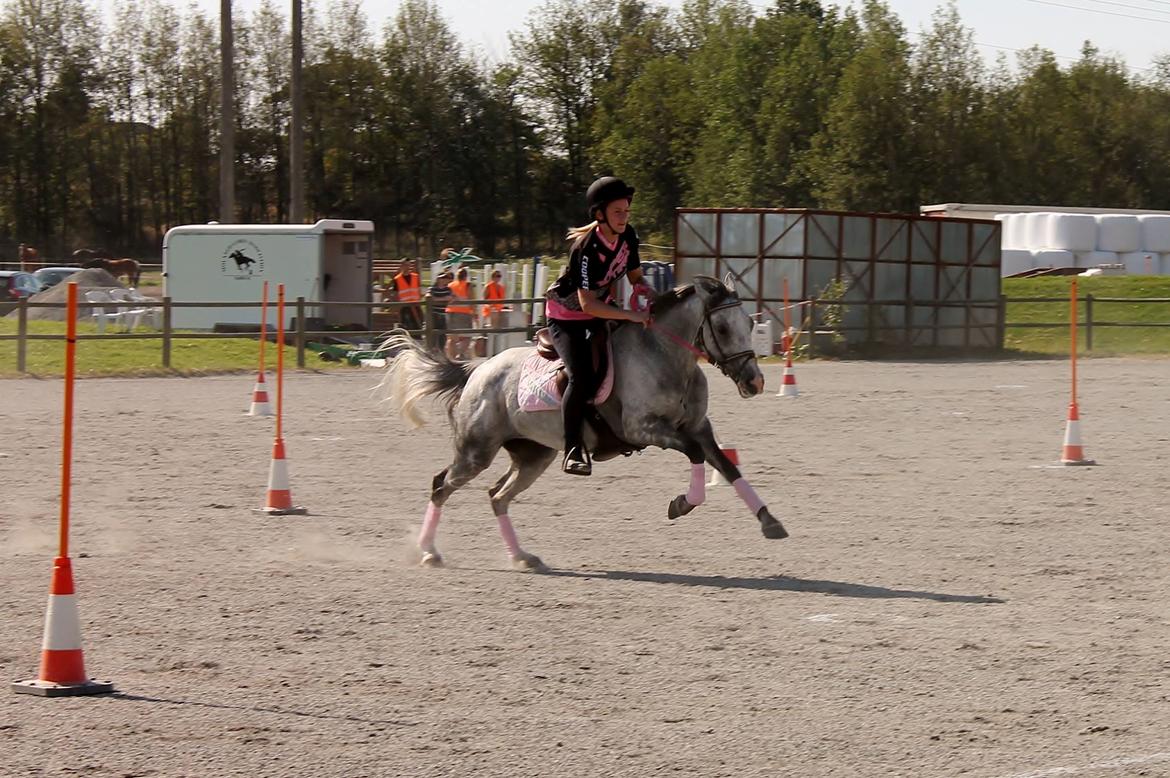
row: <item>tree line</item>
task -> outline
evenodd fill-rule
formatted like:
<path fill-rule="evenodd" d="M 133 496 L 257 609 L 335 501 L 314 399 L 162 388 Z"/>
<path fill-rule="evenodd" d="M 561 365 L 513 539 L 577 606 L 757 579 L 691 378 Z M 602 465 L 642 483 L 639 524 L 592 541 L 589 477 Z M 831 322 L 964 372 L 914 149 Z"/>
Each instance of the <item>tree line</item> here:
<path fill-rule="evenodd" d="M 633 218 L 643 235 L 670 236 L 676 206 L 814 207 L 874 211 L 915 211 L 923 202 L 966 201 L 1170 209 L 1170 56 L 1132 71 L 1086 42 L 1077 60 L 1064 64 L 1051 52 L 1037 47 L 987 65 L 953 3 L 941 6 L 927 29 L 911 32 L 882 1 L 866 0 L 857 11 L 814 0 L 778 0 L 762 11 L 741 0 L 686 0 L 678 10 L 650 0 L 546 0 L 513 35 L 509 59 L 493 63 L 461 42 L 431 0 L 406 0 L 382 29 L 374 29 L 356 0 L 323 0 L 305 7 L 306 209 L 308 216 L 374 219 L 383 255 L 431 255 L 444 245 L 465 245 L 494 256 L 562 251 L 565 228 L 584 222 L 583 190 L 596 175 L 614 172 L 639 188 Z M 109 16 L 80 0 L 3 0 L 0 10 L 0 251 L 14 255 L 16 242 L 31 243 L 47 257 L 94 245 L 141 257 L 157 257 L 166 228 L 216 219 L 218 208 L 219 19 L 169 0 L 120 0 Z M 236 197 L 240 222 L 281 222 L 288 212 L 289 18 L 273 0 L 265 0 L 253 14 L 235 17 Z"/>

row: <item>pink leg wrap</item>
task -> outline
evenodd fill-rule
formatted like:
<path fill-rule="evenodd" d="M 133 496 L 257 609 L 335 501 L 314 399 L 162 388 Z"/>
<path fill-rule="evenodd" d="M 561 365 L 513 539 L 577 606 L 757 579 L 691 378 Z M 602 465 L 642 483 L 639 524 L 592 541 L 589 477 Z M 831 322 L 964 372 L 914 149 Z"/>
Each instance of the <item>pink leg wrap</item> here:
<path fill-rule="evenodd" d="M 437 530 L 437 526 L 441 517 L 441 507 L 437 506 L 432 502 L 429 502 L 424 518 L 423 525 L 418 540 L 418 547 L 424 551 L 434 551 L 434 538 Z"/>
<path fill-rule="evenodd" d="M 704 503 L 705 497 L 705 465 L 702 463 L 691 465 L 691 478 L 689 488 L 685 495 L 686 502 L 693 506 L 698 506 Z"/>
<path fill-rule="evenodd" d="M 509 553 L 512 558 L 520 556 L 521 550 L 511 522 L 507 514 L 501 514 L 496 517 L 501 535 Z"/>
<path fill-rule="evenodd" d="M 758 513 L 761 508 L 765 507 L 765 504 L 747 481 L 741 477 L 732 484 L 740 498 L 744 501 L 754 515 Z"/>

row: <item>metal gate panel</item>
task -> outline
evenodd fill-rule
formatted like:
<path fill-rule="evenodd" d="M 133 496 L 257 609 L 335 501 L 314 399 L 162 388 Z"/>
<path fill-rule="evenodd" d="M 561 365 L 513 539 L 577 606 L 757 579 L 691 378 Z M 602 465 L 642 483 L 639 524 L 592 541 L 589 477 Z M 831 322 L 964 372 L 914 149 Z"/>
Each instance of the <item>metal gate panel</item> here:
<path fill-rule="evenodd" d="M 679 213 L 676 222 L 676 251 L 685 256 L 713 256 L 717 254 L 715 229 L 717 214 L 713 213 L 684 213 Z"/>
<path fill-rule="evenodd" d="M 763 251 L 761 252 L 764 257 L 782 257 L 803 258 L 805 254 L 805 234 L 806 218 L 804 214 L 796 213 L 764 213 L 763 218 Z"/>
<path fill-rule="evenodd" d="M 779 321 L 784 317 L 781 300 L 786 279 L 793 302 L 824 296 L 824 289 L 836 278 L 846 283 L 845 313 L 848 338 L 920 345 L 997 346 L 1000 335 L 998 304 L 1001 224 L 976 220 L 938 219 L 908 215 L 748 208 L 740 209 L 679 209 L 676 215 L 676 277 L 684 283 L 700 274 L 721 277 L 729 273 L 749 311 L 759 310 Z"/>
<path fill-rule="evenodd" d="M 847 216 L 842 218 L 842 236 L 841 257 L 848 259 L 861 259 L 870 260 L 874 255 L 874 227 L 877 220 L 867 217 L 857 217 Z"/>
<path fill-rule="evenodd" d="M 841 239 L 840 232 L 841 218 L 836 215 L 814 213 L 809 215 L 806 228 L 807 240 L 807 256 L 811 258 L 834 259 L 840 257 L 840 245 Z"/>

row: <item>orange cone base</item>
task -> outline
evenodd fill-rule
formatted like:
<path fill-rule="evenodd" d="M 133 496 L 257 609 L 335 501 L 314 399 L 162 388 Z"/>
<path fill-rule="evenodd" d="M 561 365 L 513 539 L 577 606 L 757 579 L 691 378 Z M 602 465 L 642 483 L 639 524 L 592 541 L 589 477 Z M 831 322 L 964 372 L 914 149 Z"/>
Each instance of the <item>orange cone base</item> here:
<path fill-rule="evenodd" d="M 1062 458 L 1060 464 L 1066 466 L 1096 466 L 1097 464 L 1096 460 L 1082 459 L 1076 459 Z"/>
<path fill-rule="evenodd" d="M 114 686 L 112 682 L 91 679 L 82 683 L 72 684 L 60 684 L 38 680 L 17 681 L 11 684 L 12 692 L 47 697 L 89 695 L 109 693 L 114 692 Z"/>
<path fill-rule="evenodd" d="M 253 509 L 254 512 L 259 513 L 273 515 L 308 515 L 308 509 L 302 506 L 292 506 L 285 508 L 267 507 Z"/>

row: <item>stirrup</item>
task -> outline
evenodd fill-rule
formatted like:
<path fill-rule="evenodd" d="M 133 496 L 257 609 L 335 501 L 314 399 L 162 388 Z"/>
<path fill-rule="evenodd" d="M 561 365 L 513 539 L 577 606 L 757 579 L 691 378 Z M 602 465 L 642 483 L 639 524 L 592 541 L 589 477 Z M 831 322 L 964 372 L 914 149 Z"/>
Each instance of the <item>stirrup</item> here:
<path fill-rule="evenodd" d="M 592 472 L 592 468 L 587 449 L 583 446 L 573 446 L 566 451 L 562 466 L 563 472 L 574 475 L 589 476 Z M 574 452 L 578 454 L 579 458 L 573 457 Z"/>

